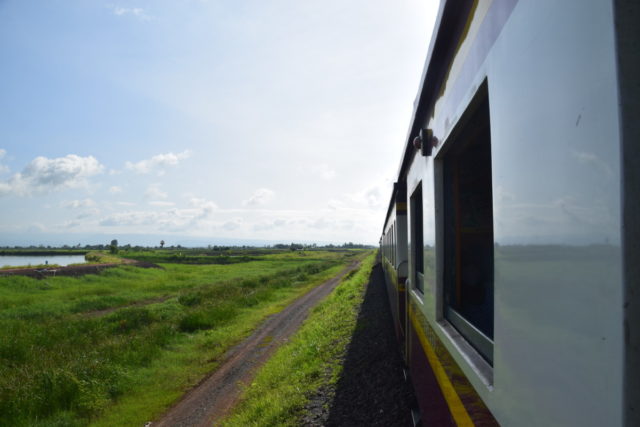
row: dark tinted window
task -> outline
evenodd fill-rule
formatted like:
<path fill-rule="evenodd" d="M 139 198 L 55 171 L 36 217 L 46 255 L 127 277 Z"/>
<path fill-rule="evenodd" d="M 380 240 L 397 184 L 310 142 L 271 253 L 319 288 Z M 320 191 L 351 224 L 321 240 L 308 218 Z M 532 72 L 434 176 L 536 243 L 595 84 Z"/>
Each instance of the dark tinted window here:
<path fill-rule="evenodd" d="M 491 165 L 491 144 L 488 99 L 486 93 L 473 105 L 474 111 L 465 117 L 465 121 L 444 158 L 445 244 L 445 317 L 491 362 L 492 356 L 494 293 L 493 211 Z M 480 330 L 479 335 L 474 329 Z"/>
<path fill-rule="evenodd" d="M 411 218 L 411 248 L 413 265 L 415 266 L 414 271 L 413 286 L 421 292 L 424 292 L 424 287 L 423 283 L 424 279 L 424 267 L 423 244 L 423 216 L 422 193 L 422 186 L 420 184 L 413 193 L 410 200 Z"/>

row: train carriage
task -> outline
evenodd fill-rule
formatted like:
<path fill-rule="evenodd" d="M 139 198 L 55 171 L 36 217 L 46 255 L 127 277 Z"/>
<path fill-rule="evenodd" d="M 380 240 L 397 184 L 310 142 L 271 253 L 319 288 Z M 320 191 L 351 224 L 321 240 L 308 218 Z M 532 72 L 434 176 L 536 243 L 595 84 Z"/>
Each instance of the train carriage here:
<path fill-rule="evenodd" d="M 402 319 L 406 318 L 406 292 L 405 285 L 408 273 L 407 246 L 407 226 L 406 197 L 406 191 L 403 186 L 395 184 L 385 223 L 383 237 L 381 241 L 382 247 L 382 260 L 391 311 L 394 322 L 394 329 L 402 351 L 404 350 L 405 334 L 405 323 Z"/>
<path fill-rule="evenodd" d="M 640 426 L 639 390 L 640 374 L 639 264 L 640 210 L 639 77 L 638 2 L 629 0 L 565 1 L 535 0 L 442 0 L 381 238 L 381 250 L 396 332 L 417 393 L 423 425 Z"/>

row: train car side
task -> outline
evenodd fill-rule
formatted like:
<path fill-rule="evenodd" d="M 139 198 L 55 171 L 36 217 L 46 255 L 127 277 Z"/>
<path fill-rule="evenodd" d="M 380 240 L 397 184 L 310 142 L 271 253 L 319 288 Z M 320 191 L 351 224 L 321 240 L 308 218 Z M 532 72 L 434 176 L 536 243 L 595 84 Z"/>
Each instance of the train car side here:
<path fill-rule="evenodd" d="M 407 247 L 407 222 L 406 203 L 403 202 L 406 192 L 403 188 L 395 185 L 385 222 L 381 243 L 382 264 L 385 275 L 387 290 L 396 336 L 404 354 L 404 348 L 406 329 L 406 292 L 405 285 L 408 270 Z"/>
<path fill-rule="evenodd" d="M 529 0 L 442 0 L 382 237 L 383 262 L 396 330 L 409 367 L 425 425 L 529 425 L 632 426 L 640 422 L 635 397 L 639 395 L 638 363 L 640 358 L 638 327 L 629 320 L 638 318 L 637 238 L 639 226 L 632 222 L 640 192 L 628 159 L 640 159 L 637 122 L 632 113 L 638 110 L 638 76 L 628 70 L 638 70 L 638 37 L 628 16 L 638 16 L 638 5 L 626 0 L 592 2 Z"/>

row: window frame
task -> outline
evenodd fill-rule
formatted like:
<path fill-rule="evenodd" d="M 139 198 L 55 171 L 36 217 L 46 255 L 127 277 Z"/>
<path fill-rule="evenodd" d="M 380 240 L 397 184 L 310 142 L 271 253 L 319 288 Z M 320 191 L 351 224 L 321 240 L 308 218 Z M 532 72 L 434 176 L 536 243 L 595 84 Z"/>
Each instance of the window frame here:
<path fill-rule="evenodd" d="M 413 268 L 412 273 L 411 288 L 421 295 L 424 295 L 424 212 L 423 201 L 422 180 L 416 186 L 410 197 L 410 220 L 411 242 L 411 256 Z"/>
<path fill-rule="evenodd" d="M 490 119 L 488 85 L 486 79 L 476 93 L 438 155 L 436 159 L 440 173 L 440 181 L 436 187 L 442 207 L 438 222 L 440 229 L 440 256 L 442 261 L 438 263 L 442 269 L 439 301 L 442 319 L 447 321 L 480 355 L 489 365 L 493 365 L 494 339 L 479 329 L 478 325 L 464 316 L 454 305 L 461 306 L 463 297 L 460 289 L 463 272 L 460 259 L 463 251 L 471 252 L 475 244 L 469 243 L 463 244 L 460 236 L 463 232 L 459 219 L 465 212 L 460 210 L 459 193 L 459 184 L 450 164 L 458 161 L 473 142 L 465 138 L 476 132 L 482 136 L 488 136 L 487 140 L 480 144 L 488 144 L 488 165 L 481 166 L 489 169 L 482 172 L 489 174 L 490 231 L 486 234 L 490 235 L 490 255 L 484 253 L 476 258 L 487 257 L 490 261 L 490 297 L 490 301 L 491 333 L 493 333 L 495 313 L 495 298 L 494 291 L 495 277 L 493 205 L 492 195 L 493 183 L 491 176 L 491 123 Z M 453 286 L 457 295 L 453 304 L 450 297 Z M 482 244 L 488 246 L 488 237 L 480 237 Z M 480 192 L 487 192 L 487 188 L 482 188 Z M 486 116 L 486 123 L 478 118 L 482 119 Z M 470 258 L 476 259 L 475 253 Z M 453 210 L 455 218 L 450 214 Z M 457 170 L 453 168 L 457 175 Z"/>

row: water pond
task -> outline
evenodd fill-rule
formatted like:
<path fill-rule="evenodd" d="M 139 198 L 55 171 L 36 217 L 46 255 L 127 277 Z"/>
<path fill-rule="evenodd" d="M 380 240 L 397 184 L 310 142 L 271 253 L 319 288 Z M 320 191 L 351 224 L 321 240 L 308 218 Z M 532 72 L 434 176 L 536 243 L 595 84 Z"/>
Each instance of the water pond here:
<path fill-rule="evenodd" d="M 62 266 L 66 266 L 70 264 L 75 264 L 86 263 L 84 255 L 0 255 L 0 267 L 15 266 L 34 266 L 46 264 L 56 264 Z"/>

